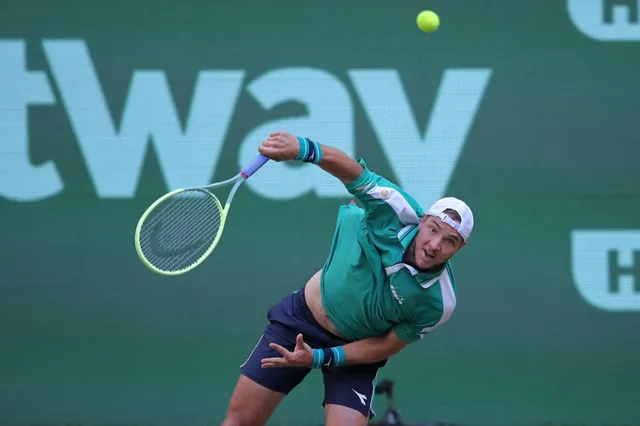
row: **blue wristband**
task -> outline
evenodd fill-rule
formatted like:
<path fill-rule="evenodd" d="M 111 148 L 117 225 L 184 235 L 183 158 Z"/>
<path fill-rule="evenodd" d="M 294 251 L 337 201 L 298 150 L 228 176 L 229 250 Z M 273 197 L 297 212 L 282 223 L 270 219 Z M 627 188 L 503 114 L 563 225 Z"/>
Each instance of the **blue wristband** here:
<path fill-rule="evenodd" d="M 319 143 L 315 142 L 303 137 L 297 136 L 300 146 L 299 151 L 297 155 L 296 160 L 300 161 L 309 162 L 317 164 L 321 161 L 322 157 L 322 151 Z"/>
<path fill-rule="evenodd" d="M 311 368 L 315 369 L 319 368 L 328 367 L 337 367 L 345 365 L 346 358 L 345 353 L 342 347 L 338 345 L 338 347 L 327 348 L 321 349 L 313 349 L 313 359 Z"/>
<path fill-rule="evenodd" d="M 314 153 L 314 157 L 310 158 L 310 161 L 314 163 L 314 164 L 318 164 L 321 161 L 322 157 L 322 151 L 319 143 L 312 141 L 310 141 L 310 145 L 313 146 Z"/>
<path fill-rule="evenodd" d="M 296 158 L 296 160 L 300 160 L 304 161 L 304 160 L 308 154 L 309 149 L 309 145 L 308 141 L 304 138 L 297 136 L 300 146 L 299 152 Z"/>

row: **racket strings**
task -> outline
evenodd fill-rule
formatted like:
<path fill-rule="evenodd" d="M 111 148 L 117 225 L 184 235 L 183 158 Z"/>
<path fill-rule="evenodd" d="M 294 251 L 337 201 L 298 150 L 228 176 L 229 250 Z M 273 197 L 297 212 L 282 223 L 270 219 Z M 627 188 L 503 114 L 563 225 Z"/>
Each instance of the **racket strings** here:
<path fill-rule="evenodd" d="M 218 209 L 213 212 L 204 212 L 201 205 L 191 202 L 183 212 L 178 211 L 181 207 L 175 199 L 160 216 L 159 213 L 149 224 L 149 228 L 158 227 L 162 220 L 170 220 L 173 218 L 180 220 L 185 216 L 190 218 L 199 217 L 201 213 L 212 213 L 213 215 L 208 222 L 203 224 L 205 226 L 212 226 L 219 225 L 220 217 Z M 193 238 L 201 229 L 191 227 L 192 223 L 186 221 L 180 222 L 176 222 L 171 225 L 173 226 L 160 228 L 164 231 L 163 238 L 158 238 L 158 249 L 162 249 L 162 245 L 167 240 L 175 241 L 176 245 L 181 242 L 193 244 Z M 181 247 L 173 247 L 166 245 L 165 250 L 175 250 Z M 178 240 L 174 236 L 183 237 Z"/>
<path fill-rule="evenodd" d="M 213 242 L 218 232 L 220 221 L 219 209 L 215 206 L 191 203 L 179 205 L 173 202 L 170 207 L 161 213 L 150 228 L 149 238 L 145 238 L 143 248 L 149 261 L 159 269 L 169 271 L 178 270 L 188 266 L 199 259 Z M 207 200 L 212 204 L 212 200 Z"/>
<path fill-rule="evenodd" d="M 140 237 L 140 245 L 143 254 L 147 261 L 160 270 L 169 271 L 175 271 L 183 269 L 196 262 L 213 244 L 219 232 L 221 223 L 221 207 L 213 194 L 202 190 L 188 190 L 169 198 L 154 209 L 141 228 Z"/>
<path fill-rule="evenodd" d="M 220 214 L 218 209 L 206 195 L 197 200 L 173 200 L 161 211 L 157 212 L 153 220 L 148 223 L 147 227 L 159 233 L 158 237 L 153 240 L 156 250 L 160 252 L 175 251 L 194 244 L 194 235 L 214 232 L 220 221 Z M 146 243 L 150 244 L 152 240 L 148 239 Z M 201 228 L 195 227 L 197 224 Z"/>

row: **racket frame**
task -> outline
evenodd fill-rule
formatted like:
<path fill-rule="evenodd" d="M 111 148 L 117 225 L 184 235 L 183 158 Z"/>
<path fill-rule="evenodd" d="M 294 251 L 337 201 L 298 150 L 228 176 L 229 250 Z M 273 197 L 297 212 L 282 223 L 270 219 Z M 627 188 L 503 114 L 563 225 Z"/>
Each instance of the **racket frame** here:
<path fill-rule="evenodd" d="M 218 244 L 221 238 L 231 203 L 240 185 L 269 160 L 265 156 L 260 155 L 248 165 L 241 172 L 229 179 L 207 185 L 183 188 L 174 190 L 165 194 L 152 203 L 145 211 L 138 221 L 134 236 L 134 243 L 137 255 L 145 266 L 152 271 L 158 274 L 168 276 L 174 276 L 181 275 L 194 269 L 198 266 L 211 254 Z M 213 199 L 220 212 L 220 223 L 216 236 L 210 246 L 197 260 L 186 267 L 173 271 L 168 271 L 160 269 L 151 264 L 144 256 L 140 242 L 140 238 L 142 227 L 148 217 L 156 207 L 169 198 L 181 193 L 196 190 L 205 192 Z M 220 201 L 210 190 L 228 185 L 234 183 L 223 206 Z"/>

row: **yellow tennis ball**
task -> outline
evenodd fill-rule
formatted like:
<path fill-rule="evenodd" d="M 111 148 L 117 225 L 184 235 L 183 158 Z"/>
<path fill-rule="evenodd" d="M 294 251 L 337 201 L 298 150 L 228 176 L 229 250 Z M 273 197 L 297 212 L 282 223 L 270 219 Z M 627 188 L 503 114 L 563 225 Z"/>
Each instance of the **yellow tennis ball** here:
<path fill-rule="evenodd" d="M 420 30 L 427 33 L 435 31 L 439 28 L 440 24 L 440 19 L 438 15 L 432 11 L 427 10 L 419 13 L 417 17 L 417 24 Z"/>

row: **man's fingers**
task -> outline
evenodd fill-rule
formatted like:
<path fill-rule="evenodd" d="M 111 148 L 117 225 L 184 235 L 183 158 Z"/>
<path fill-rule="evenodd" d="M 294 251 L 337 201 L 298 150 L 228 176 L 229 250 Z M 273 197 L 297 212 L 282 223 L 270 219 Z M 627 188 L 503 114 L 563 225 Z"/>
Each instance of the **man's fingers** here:
<path fill-rule="evenodd" d="M 261 148 L 270 149 L 276 149 L 277 147 L 276 142 L 272 140 L 268 139 L 266 140 L 264 140 L 260 146 Z"/>
<path fill-rule="evenodd" d="M 270 158 L 275 155 L 277 154 L 277 149 L 267 146 L 263 144 L 258 147 L 258 149 L 259 153 L 264 155 Z"/>
<path fill-rule="evenodd" d="M 270 347 L 278 352 L 286 358 L 287 357 L 292 353 L 285 348 L 277 344 L 271 342 Z"/>
<path fill-rule="evenodd" d="M 288 365 L 286 359 L 282 358 L 265 358 L 261 360 L 261 364 L 262 368 L 284 367 Z"/>
<path fill-rule="evenodd" d="M 296 340 L 296 350 L 304 350 L 305 345 L 303 340 L 303 336 L 302 334 L 298 334 Z"/>
<path fill-rule="evenodd" d="M 275 145 L 274 146 L 275 142 L 270 142 L 266 141 L 262 144 L 258 148 L 259 153 L 266 156 L 272 160 L 278 162 L 283 160 L 283 154 L 282 150 L 279 146 Z"/>
<path fill-rule="evenodd" d="M 262 145 L 275 148 L 280 147 L 282 143 L 279 139 L 278 137 L 269 137 L 262 142 Z"/>

